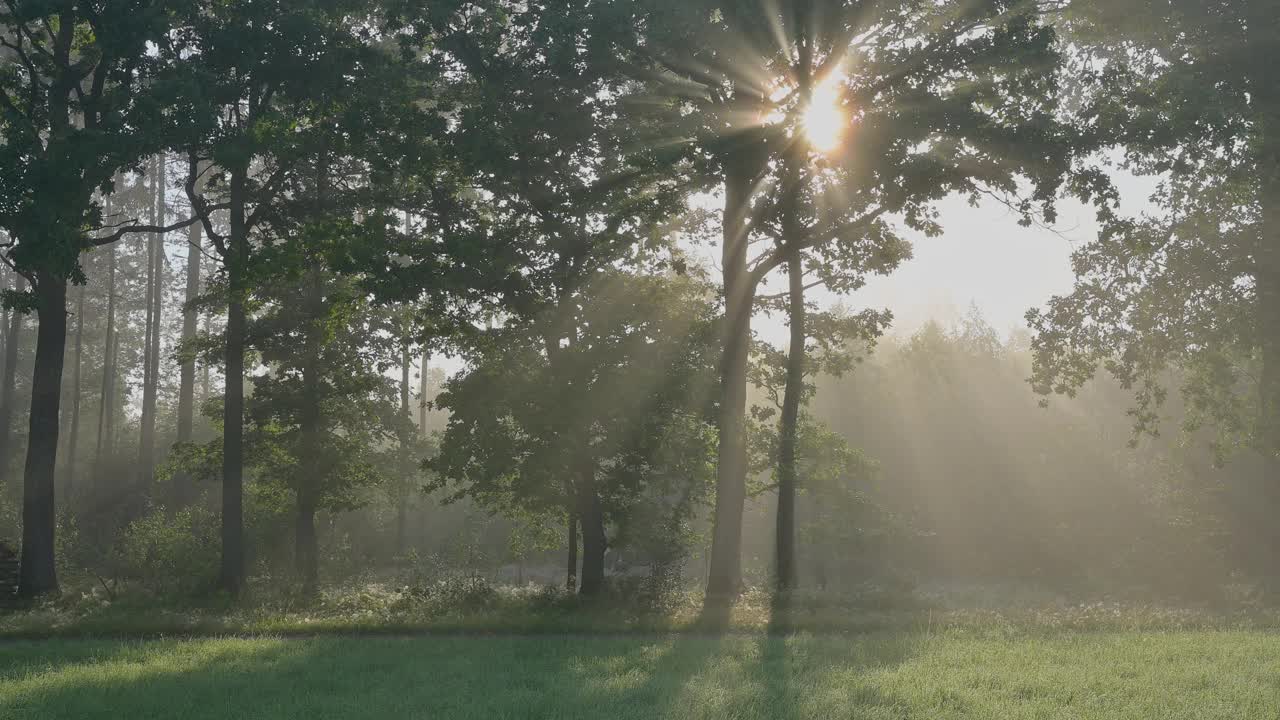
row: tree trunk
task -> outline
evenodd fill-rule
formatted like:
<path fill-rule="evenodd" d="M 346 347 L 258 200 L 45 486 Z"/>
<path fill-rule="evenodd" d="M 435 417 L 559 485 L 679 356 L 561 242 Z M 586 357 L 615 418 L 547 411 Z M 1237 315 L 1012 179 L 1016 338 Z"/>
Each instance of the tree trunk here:
<path fill-rule="evenodd" d="M 3 376 L 5 370 L 4 357 L 7 351 L 9 345 L 8 338 L 8 330 L 10 311 L 0 302 L 0 376 Z M 6 266 L 0 264 L 0 293 L 8 289 L 9 283 L 9 273 Z"/>
<path fill-rule="evenodd" d="M 201 362 L 201 390 L 200 394 L 201 402 L 207 401 L 211 394 L 211 372 L 210 363 L 206 362 Z M 212 312 L 206 312 L 203 319 L 204 332 L 207 335 L 212 332 Z"/>
<path fill-rule="evenodd" d="M 567 560 L 566 589 L 571 593 L 576 592 L 578 575 L 578 517 L 576 513 L 570 512 L 568 516 L 568 539 Z"/>
<path fill-rule="evenodd" d="M 580 594 L 584 596 L 595 596 L 603 590 L 605 557 L 607 546 L 607 538 L 605 533 L 603 512 L 593 477 L 588 475 L 583 477 L 579 487 L 579 499 L 578 515 L 581 519 L 582 531 L 582 568 Z"/>
<path fill-rule="evenodd" d="M 189 228 L 187 252 L 185 300 L 183 310 L 182 342 L 189 344 L 197 334 L 198 311 L 193 304 L 200 291 L 201 223 L 194 223 Z M 187 443 L 192 440 L 194 415 L 195 357 L 186 357 L 181 365 L 176 434 L 176 443 Z M 174 473 L 170 504 L 173 509 L 179 509 L 189 504 L 194 496 L 191 477 L 186 471 Z"/>
<path fill-rule="evenodd" d="M 19 595 L 28 599 L 58 591 L 55 563 L 55 534 L 56 514 L 54 480 L 58 444 L 61 391 L 67 330 L 66 307 L 66 280 L 53 274 L 39 273 L 35 284 L 38 327 L 23 496 L 23 539 L 20 564 Z"/>
<path fill-rule="evenodd" d="M 297 569 L 301 583 L 301 588 L 304 595 L 313 595 L 318 587 L 318 542 L 315 522 L 316 508 L 314 501 L 304 492 L 298 494 L 295 546 Z"/>
<path fill-rule="evenodd" d="M 81 415 L 81 400 L 83 337 L 86 287 L 82 284 L 78 289 L 76 317 L 76 329 L 74 345 L 74 362 L 72 384 L 72 407 L 66 463 L 66 497 L 69 504 L 74 495 L 77 468 L 76 464 L 79 439 Z"/>
<path fill-rule="evenodd" d="M 805 324 L 804 288 L 802 259 L 799 253 L 795 253 L 788 262 L 790 301 L 790 341 L 783 404 L 779 427 L 779 439 L 778 498 L 776 524 L 776 579 L 778 591 L 793 590 L 798 586 L 795 515 L 797 480 L 796 454 L 799 413 L 803 393 L 806 331 Z"/>
<path fill-rule="evenodd" d="M 324 470 L 321 459 L 323 423 L 321 408 L 320 355 L 323 349 L 323 324 L 325 320 L 322 280 L 320 273 L 314 269 L 308 275 L 305 288 L 306 322 L 305 346 L 306 354 L 302 370 L 302 393 L 299 426 L 302 456 L 300 464 L 301 472 L 295 481 L 298 509 L 295 553 L 303 592 L 307 594 L 315 593 L 318 581 L 318 545 L 315 526 L 315 516 Z"/>
<path fill-rule="evenodd" d="M 430 353 L 424 350 L 421 362 L 421 369 L 419 383 L 419 406 L 418 419 L 420 435 L 425 438 L 427 434 L 428 380 Z"/>
<path fill-rule="evenodd" d="M 404 468 L 397 479 L 397 495 L 396 536 L 395 553 L 397 557 L 402 557 L 404 553 L 406 544 L 407 509 L 409 486 L 408 478 L 403 476 Z M 405 423 L 412 423 L 412 417 L 410 413 L 410 370 L 411 362 L 410 347 L 408 342 L 402 342 L 400 396 L 401 412 Z M 401 438 L 401 452 L 407 457 L 410 451 L 408 445 L 408 438 Z"/>
<path fill-rule="evenodd" d="M 752 309 L 755 287 L 747 267 L 748 237 L 746 222 L 753 186 L 762 162 L 754 151 L 742 150 L 724 161 L 725 203 L 722 256 L 725 307 L 723 348 L 720 371 L 719 442 L 711 557 L 706 595 L 708 604 L 721 603 L 737 595 L 741 585 L 741 542 L 747 466 L 747 452 L 745 434 L 747 372 Z"/>
<path fill-rule="evenodd" d="M 116 246 L 112 245 L 110 251 L 107 294 L 107 312 L 103 354 L 103 370 L 95 455 L 95 474 L 100 473 L 103 466 L 104 450 L 110 448 L 113 442 L 112 428 L 114 415 L 115 357 L 116 340 L 115 323 L 115 302 L 117 261 Z"/>
<path fill-rule="evenodd" d="M 138 491 L 140 502 L 146 506 L 154 479 L 156 411 L 159 379 L 161 318 L 163 287 L 164 235 L 157 233 L 149 235 L 148 248 L 149 252 L 146 325 L 144 356 L 144 374 L 138 458 Z M 164 165 L 162 156 L 153 159 L 151 220 L 153 225 L 162 225 L 165 219 L 164 206 Z"/>
<path fill-rule="evenodd" d="M 17 402 L 16 391 L 16 379 L 23 315 L 16 311 L 11 311 L 6 336 L 3 376 L 0 380 L 0 482 L 7 481 L 13 452 L 13 439 L 12 424 Z M 19 275 L 15 290 L 21 291 L 25 289 L 25 280 Z"/>
<path fill-rule="evenodd" d="M 245 305 L 247 290 L 245 279 L 249 245 L 246 222 L 247 184 L 247 167 L 232 170 L 230 184 L 230 240 L 226 262 L 229 290 L 227 323 L 225 338 L 225 370 L 221 529 L 222 551 L 219 586 L 234 596 L 240 594 L 245 578 L 245 554 L 243 524 L 243 442 L 245 334 L 246 316 Z"/>

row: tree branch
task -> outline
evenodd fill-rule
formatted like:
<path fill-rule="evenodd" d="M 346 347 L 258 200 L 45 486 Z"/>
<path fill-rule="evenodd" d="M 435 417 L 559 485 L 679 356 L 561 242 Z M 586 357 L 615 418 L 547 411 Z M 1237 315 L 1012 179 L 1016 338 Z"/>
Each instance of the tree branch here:
<path fill-rule="evenodd" d="M 185 228 L 203 220 L 203 214 L 198 212 L 195 216 L 166 226 L 148 225 L 129 225 L 121 227 L 112 234 L 91 239 L 91 244 L 95 246 L 102 246 L 114 242 L 127 234 L 140 233 L 165 233 Z M 207 206 L 203 210 L 210 212 L 216 210 L 225 209 L 230 206 L 222 203 L 221 205 Z"/>

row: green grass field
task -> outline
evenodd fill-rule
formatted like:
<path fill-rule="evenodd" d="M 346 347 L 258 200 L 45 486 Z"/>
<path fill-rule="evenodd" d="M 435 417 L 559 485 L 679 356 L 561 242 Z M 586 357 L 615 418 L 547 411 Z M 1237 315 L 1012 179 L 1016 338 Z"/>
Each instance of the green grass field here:
<path fill-rule="evenodd" d="M 456 636 L 211 639 L 135 641 L 79 640 L 11 641 L 0 644 L 0 718 L 300 718 L 566 718 L 771 718 L 945 719 L 949 718 L 1208 719 L 1280 719 L 1280 635 L 1271 632 L 1191 631 L 1152 633 L 1013 633 L 975 632 L 773 636 L 762 634 L 639 636 Z"/>

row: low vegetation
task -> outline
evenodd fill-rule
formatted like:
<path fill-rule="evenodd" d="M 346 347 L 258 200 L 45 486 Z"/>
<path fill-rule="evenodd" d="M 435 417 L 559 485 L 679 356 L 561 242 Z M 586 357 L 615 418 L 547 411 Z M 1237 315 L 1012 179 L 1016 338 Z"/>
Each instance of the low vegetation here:
<path fill-rule="evenodd" d="M 1056 717 L 1144 720 L 1265 718 L 1280 712 L 1273 680 L 1280 671 L 1280 635 L 1259 632 L 1101 633 L 1030 636 L 997 632 L 877 632 L 854 636 L 802 634 L 782 637 L 760 634 L 611 637 L 253 638 L 227 638 L 138 642 L 88 641 L 17 642 L 0 646 L 0 718 L 247 718 L 446 717 L 456 719 L 518 717 L 559 718 L 855 718 L 860 720 L 982 718 L 1009 720 Z"/>

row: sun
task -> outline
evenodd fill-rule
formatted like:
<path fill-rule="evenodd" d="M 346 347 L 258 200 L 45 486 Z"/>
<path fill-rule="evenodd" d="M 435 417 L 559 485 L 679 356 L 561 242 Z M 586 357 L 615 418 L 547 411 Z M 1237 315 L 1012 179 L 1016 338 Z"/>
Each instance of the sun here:
<path fill-rule="evenodd" d="M 808 105 L 802 114 L 801 123 L 806 140 L 817 152 L 826 153 L 835 150 L 842 140 L 847 123 L 847 118 L 839 105 L 838 78 L 829 78 L 818 85 L 813 91 Z"/>

